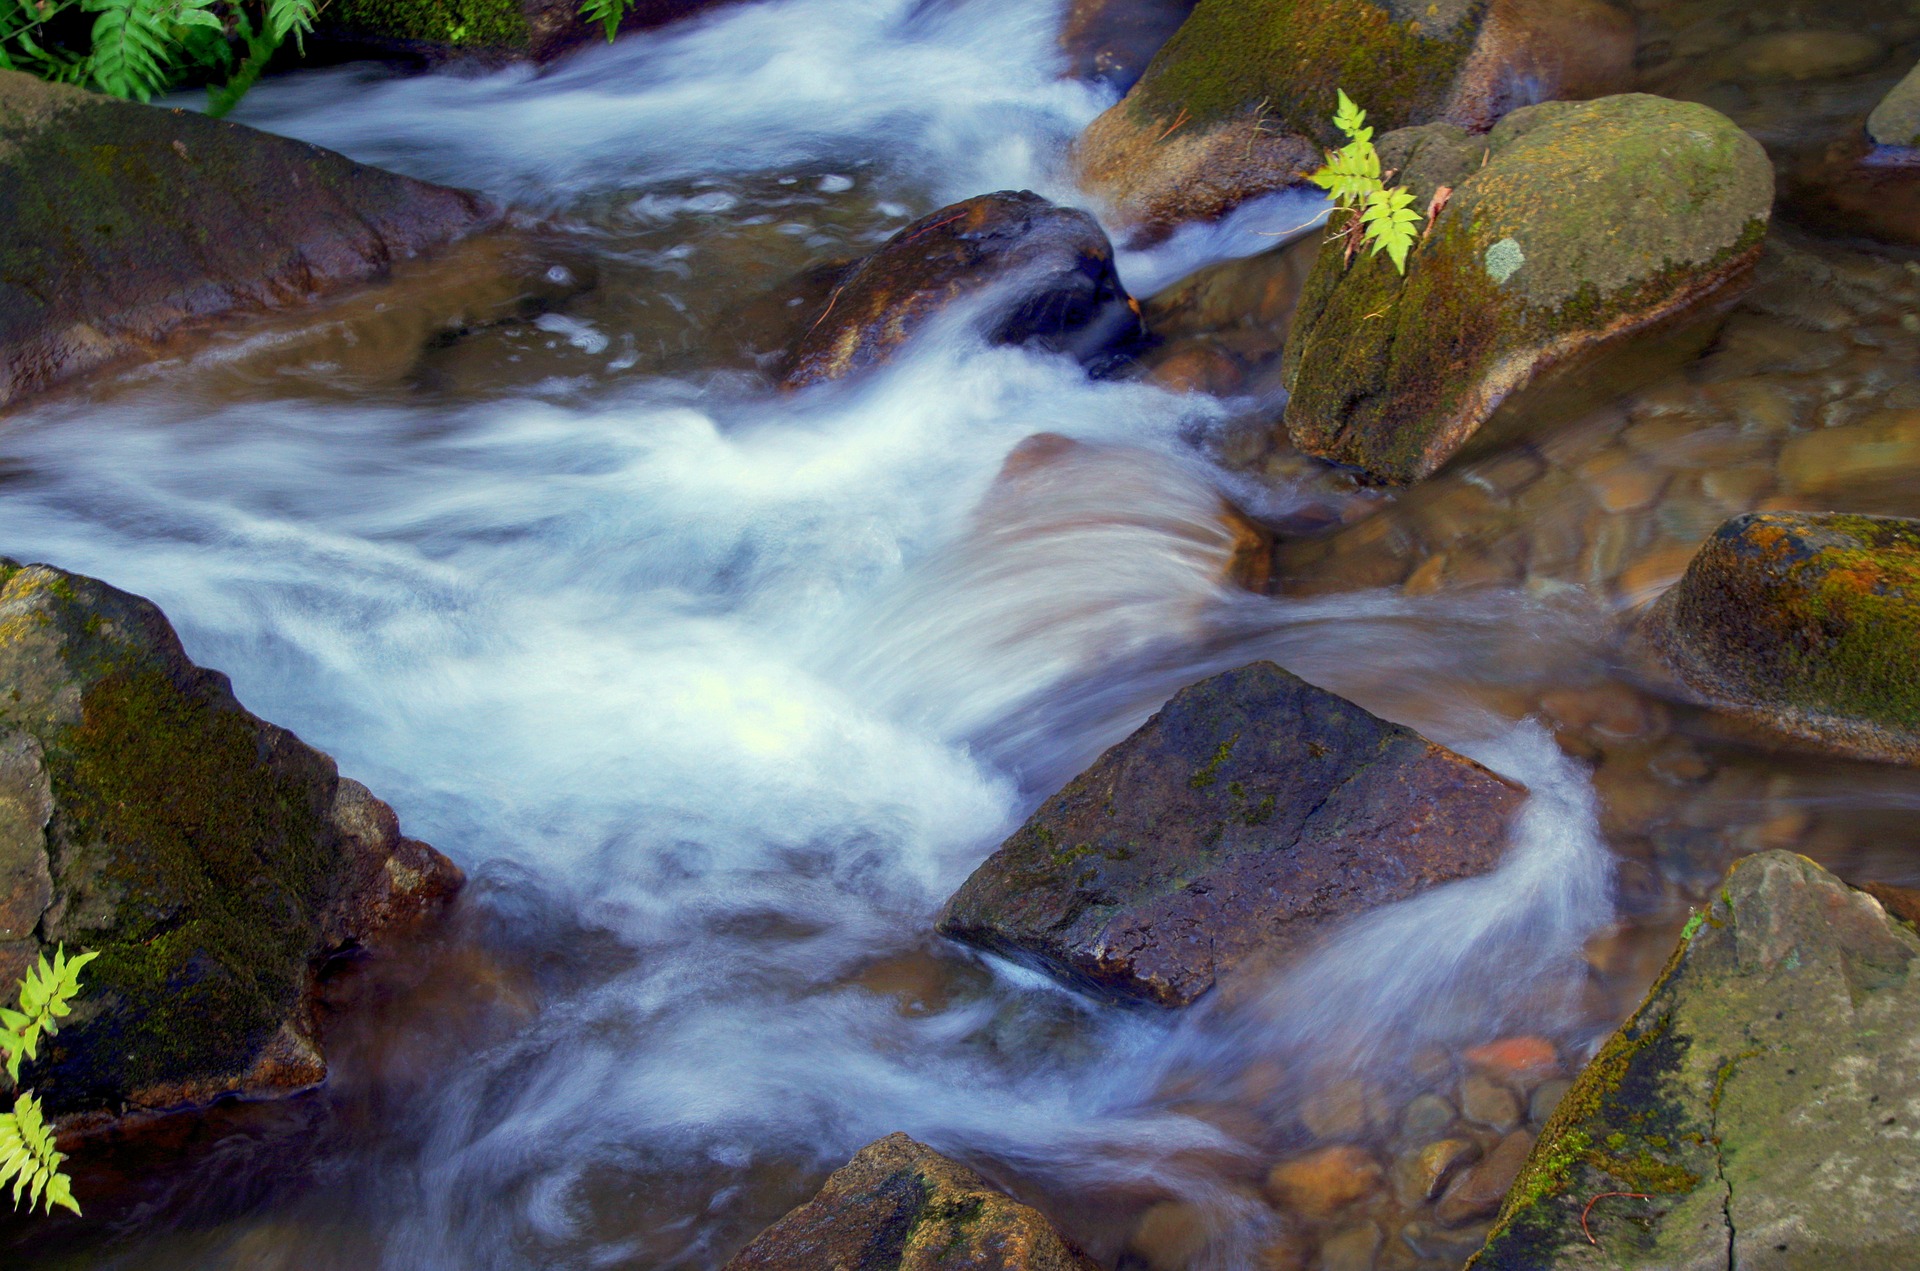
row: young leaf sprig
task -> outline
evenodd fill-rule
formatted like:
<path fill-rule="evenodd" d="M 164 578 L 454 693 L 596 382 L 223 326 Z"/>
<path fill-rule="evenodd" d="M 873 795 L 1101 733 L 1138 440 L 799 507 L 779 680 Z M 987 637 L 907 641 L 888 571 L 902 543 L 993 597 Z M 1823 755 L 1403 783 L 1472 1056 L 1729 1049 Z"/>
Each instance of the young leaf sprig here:
<path fill-rule="evenodd" d="M 56 1149 L 53 1135 L 37 1097 L 30 1091 L 20 1091 L 10 1111 L 0 1112 L 0 1189 L 12 1184 L 12 1199 L 17 1209 L 24 1194 L 29 1212 L 38 1206 L 48 1213 L 56 1204 L 77 1214 L 81 1211 L 71 1192 L 71 1181 L 60 1168 L 66 1157 Z M 59 1022 L 71 1013 L 73 999 L 79 994 L 79 972 L 98 955 L 90 951 L 69 959 L 61 946 L 50 960 L 43 954 L 19 986 L 17 1009 L 0 1008 L 0 1054 L 4 1059 L 9 1083 L 18 1084 L 21 1063 L 36 1058 L 41 1039 L 58 1032 Z"/>
<path fill-rule="evenodd" d="M 1418 240 L 1421 217 L 1412 207 L 1413 195 L 1404 187 L 1385 187 L 1379 156 L 1373 144 L 1374 129 L 1366 125 L 1366 114 L 1343 90 L 1339 90 L 1334 125 L 1349 138 L 1347 145 L 1328 154 L 1327 163 L 1308 178 L 1326 191 L 1347 219 L 1341 231 L 1346 240 L 1349 261 L 1364 245 L 1376 255 L 1384 251 L 1401 274 L 1405 274 L 1407 257 Z"/>

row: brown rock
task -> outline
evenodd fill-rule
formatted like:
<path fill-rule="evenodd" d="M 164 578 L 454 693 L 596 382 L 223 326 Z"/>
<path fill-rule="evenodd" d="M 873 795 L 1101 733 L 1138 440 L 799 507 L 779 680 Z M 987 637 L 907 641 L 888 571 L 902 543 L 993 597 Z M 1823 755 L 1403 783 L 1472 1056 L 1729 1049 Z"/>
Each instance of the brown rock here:
<path fill-rule="evenodd" d="M 926 325 L 962 298 L 994 294 L 984 333 L 991 342 L 1036 345 L 1091 360 L 1140 335 L 1137 307 L 1119 282 L 1105 231 L 1085 212 L 1059 207 L 1028 191 L 1005 191 L 977 197 L 936 211 L 896 233 L 881 249 L 854 268 L 837 286 L 792 351 L 782 384 L 789 389 L 843 377 L 888 359 Z"/>
<path fill-rule="evenodd" d="M 1920 148 L 1875 147 L 1868 138 L 1857 133 L 1838 140 L 1787 165 L 1782 172 L 1784 214 L 1807 227 L 1828 234 L 1862 236 L 1897 245 L 1920 246 Z"/>
<path fill-rule="evenodd" d="M 1103 83 L 1122 93 L 1133 86 L 1154 56 L 1190 13 L 1194 0 L 1073 0 L 1059 36 L 1059 43 L 1069 62 L 1069 73 L 1075 78 Z"/>
<path fill-rule="evenodd" d="M 1862 884 L 1860 889 L 1878 900 L 1888 914 L 1912 926 L 1920 928 L 1920 891 L 1876 882 Z"/>
<path fill-rule="evenodd" d="M 1514 1129 L 1522 1119 L 1521 1105 L 1518 1099 L 1505 1085 L 1481 1073 L 1472 1073 L 1463 1080 L 1461 1090 L 1461 1110 L 1468 1120 L 1502 1131 Z"/>
<path fill-rule="evenodd" d="M 1266 1177 L 1265 1192 L 1275 1206 L 1311 1218 L 1323 1218 L 1378 1191 L 1383 1182 L 1383 1170 L 1363 1148 L 1346 1145 L 1337 1145 L 1273 1166 Z"/>
<path fill-rule="evenodd" d="M 1339 1230 L 1322 1241 L 1320 1253 L 1320 1265 L 1323 1271 L 1372 1271 L 1384 1237 L 1380 1228 L 1376 1223 L 1368 1222 Z"/>
<path fill-rule="evenodd" d="M 1458 1177 L 1446 1189 L 1436 1206 L 1435 1216 L 1444 1226 L 1458 1226 L 1470 1221 L 1491 1216 L 1497 1211 L 1532 1150 L 1533 1137 L 1525 1131 L 1517 1130 L 1503 1137 L 1482 1161 Z"/>
<path fill-rule="evenodd" d="M 1508 821 L 1525 796 L 1521 788 L 1398 725 L 1391 724 L 1268 663 L 1257 663 L 1185 688 L 1149 721 L 1048 801 L 948 900 L 939 922 L 943 933 L 1038 965 L 1065 980 L 1100 992 L 1172 1006 L 1188 1004 L 1249 955 L 1279 957 L 1308 944 L 1326 923 L 1495 867 L 1503 852 Z"/>
<path fill-rule="evenodd" d="M 1000 1193 L 976 1173 L 897 1132 L 862 1149 L 848 1164 L 832 1174 L 813 1199 L 777 1221 L 726 1264 L 726 1271 L 1098 1271 L 1097 1266 L 1062 1237 L 1039 1212 Z"/>
<path fill-rule="evenodd" d="M 1433 1200 L 1460 1169 L 1478 1160 L 1481 1155 L 1481 1148 L 1470 1139 L 1450 1138 L 1426 1144 L 1403 1153 L 1394 1163 L 1393 1180 L 1396 1196 L 1403 1207 L 1413 1208 Z"/>
<path fill-rule="evenodd" d="M 1200 1207 L 1180 1201 L 1163 1201 L 1153 1205 L 1143 1212 L 1129 1238 L 1128 1249 L 1147 1263 L 1151 1271 L 1184 1271 L 1203 1253 L 1211 1239 L 1212 1225 L 1208 1214 Z"/>
<path fill-rule="evenodd" d="M 1561 1072 L 1561 1066 L 1556 1048 L 1550 1040 L 1536 1036 L 1518 1036 L 1501 1039 L 1468 1049 L 1462 1056 L 1470 1066 L 1504 1081 L 1524 1085 Z"/>

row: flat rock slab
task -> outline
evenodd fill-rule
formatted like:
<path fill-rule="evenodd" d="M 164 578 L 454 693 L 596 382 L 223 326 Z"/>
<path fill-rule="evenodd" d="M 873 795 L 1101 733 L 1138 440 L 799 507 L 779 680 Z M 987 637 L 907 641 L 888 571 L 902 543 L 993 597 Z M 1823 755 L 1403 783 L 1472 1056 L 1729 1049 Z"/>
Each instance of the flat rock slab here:
<path fill-rule="evenodd" d="M 1768 852 L 1736 862 L 1713 902 L 1693 924 L 1643 1006 L 1603 1047 L 1550 1118 L 1484 1249 L 1468 1265 L 1476 1271 L 1553 1271 L 1557 1268 L 1791 1271 L 1920 1267 L 1920 1162 L 1912 1124 L 1920 1099 L 1920 934 L 1888 916 L 1881 903 L 1793 853 Z"/>
<path fill-rule="evenodd" d="M 725 1271 L 1098 1271 L 1098 1266 L 1063 1238 L 1040 1212 L 1014 1201 L 971 1170 L 897 1132 L 862 1149 L 848 1164 L 831 1175 L 816 1197 L 777 1221 L 726 1265 Z"/>
<path fill-rule="evenodd" d="M 1115 997 L 1181 1007 L 1205 993 L 1229 969 L 1254 953 L 1282 956 L 1316 937 L 1327 924 L 1412 895 L 1439 883 L 1490 871 L 1502 858 L 1509 823 L 1526 791 L 1473 762 L 1263 661 L 1191 686 L 1047 802 L 948 901 L 938 922 L 942 933 L 1040 967 L 1067 982 Z"/>

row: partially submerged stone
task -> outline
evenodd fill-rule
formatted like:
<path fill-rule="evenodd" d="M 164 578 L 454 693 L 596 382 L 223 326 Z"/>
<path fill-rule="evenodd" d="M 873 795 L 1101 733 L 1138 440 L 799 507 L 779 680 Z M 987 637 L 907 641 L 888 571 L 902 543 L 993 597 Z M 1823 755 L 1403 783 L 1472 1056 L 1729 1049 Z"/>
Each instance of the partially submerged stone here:
<path fill-rule="evenodd" d="M 1642 619 L 1635 638 L 1690 695 L 1777 733 L 1807 739 L 1849 755 L 1908 763 L 1920 761 L 1920 521 L 1849 514 L 1750 513 L 1726 521 L 1697 553 L 1681 580 Z"/>
<path fill-rule="evenodd" d="M 276 307 L 385 274 L 394 262 L 439 246 L 492 218 L 493 210 L 476 196 L 360 165 L 326 150 L 183 110 L 134 104 L 0 70 L 0 223 L 8 228 L 0 247 L 0 406 L 154 342 L 178 327 L 236 311 Z"/>
<path fill-rule="evenodd" d="M 1867 124 L 1868 135 L 1879 146 L 1920 148 L 1920 65 L 1916 65 L 1882 100 L 1870 115 Z"/>
<path fill-rule="evenodd" d="M 1064 981 L 1104 994 L 1170 1006 L 1187 1005 L 1245 959 L 1284 957 L 1325 932 L 1329 923 L 1495 867 L 1503 855 L 1508 825 L 1526 792 L 1473 762 L 1263 661 L 1192 685 L 1050 799 L 976 871 L 947 903 L 938 922 L 942 933 L 1040 967 Z"/>
<path fill-rule="evenodd" d="M 1736 862 L 1711 905 L 1692 923 L 1645 1003 L 1604 1045 L 1553 1114 L 1507 1199 L 1485 1248 L 1468 1264 L 1477 1271 L 1526 1271 L 1598 1267 L 1662 1271 L 1694 1267 L 1815 1268 L 1920 1266 L 1920 1218 L 1910 1115 L 1920 1098 L 1920 977 L 1920 935 L 1807 859 L 1776 850 Z"/>
<path fill-rule="evenodd" d="M 331 759 L 239 706 L 224 675 L 192 665 L 163 615 L 151 603 L 83 576 L 0 560 L 0 970 L 12 971 L 54 947 L 94 952 L 74 1014 L 21 1075 L 55 1113 L 102 1115 L 177 1107 L 230 1093 L 264 1094 L 311 1085 L 326 1073 L 309 1018 L 313 977 L 321 960 L 419 912 L 459 887 L 460 871 L 432 848 L 401 836 L 393 811 L 356 782 L 340 777 Z"/>
<path fill-rule="evenodd" d="M 1330 124 L 1337 88 L 1348 92 L 1381 131 L 1442 120 L 1483 130 L 1515 107 L 1553 98 L 1594 96 L 1617 91 L 1631 81 L 1632 23 L 1626 15 L 1597 0 L 1202 0 L 1124 99 L 1093 122 L 1076 147 L 1080 183 L 1108 200 L 1120 222 L 1149 239 L 1186 220 L 1216 217 L 1248 198 L 1301 183 L 1305 173 L 1319 166 L 1322 151 L 1343 143 Z"/>
<path fill-rule="evenodd" d="M 726 1264 L 725 1271 L 1098 1271 L 1097 1265 L 1061 1236 L 1041 1213 L 1010 1198 L 972 1171 L 898 1132 L 867 1146 L 831 1176 L 813 1199 L 781 1218 Z"/>
<path fill-rule="evenodd" d="M 1793 218 L 1822 233 L 1866 237 L 1902 246 L 1920 246 L 1920 69 L 1918 65 L 1888 93 L 1869 115 L 1864 131 L 1835 140 L 1824 147 L 1797 158 L 1784 169 L 1785 202 Z"/>
<path fill-rule="evenodd" d="M 1387 483 L 1409 483 L 1431 474 L 1462 448 L 1505 398 L 1550 367 L 1687 310 L 1746 276 L 1759 256 L 1773 201 L 1773 171 L 1760 145 L 1723 116 L 1705 106 L 1636 94 L 1583 103 L 1551 103 L 1514 112 L 1482 141 L 1442 126 L 1381 139 L 1382 154 L 1424 206 L 1441 185 L 1452 189 L 1451 197 L 1402 277 L 1385 255 L 1359 254 L 1349 262 L 1339 242 L 1325 245 L 1303 296 L 1283 365 L 1289 392 L 1283 423 L 1294 446 Z"/>
<path fill-rule="evenodd" d="M 993 343 L 1032 344 L 1091 360 L 1140 334 L 1137 310 L 1115 272 L 1111 245 L 1096 221 L 1081 210 L 1062 208 L 1029 191 L 1002 191 L 939 209 L 902 230 L 840 280 L 792 351 L 783 382 L 788 389 L 840 378 L 884 361 L 956 303 L 977 298 L 984 306 L 984 335 Z"/>

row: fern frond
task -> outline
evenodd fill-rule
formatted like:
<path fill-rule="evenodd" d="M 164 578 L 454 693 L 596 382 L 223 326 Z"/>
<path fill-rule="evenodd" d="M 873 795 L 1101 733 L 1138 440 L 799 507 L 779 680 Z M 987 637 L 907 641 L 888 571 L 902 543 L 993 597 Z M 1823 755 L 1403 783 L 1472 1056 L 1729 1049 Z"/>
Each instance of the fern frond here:
<path fill-rule="evenodd" d="M 616 36 L 620 22 L 631 7 L 633 0 L 585 0 L 579 11 L 581 17 L 602 24 L 608 41 L 612 42 Z"/>
<path fill-rule="evenodd" d="M 92 30 L 92 51 L 86 63 L 88 76 L 104 93 L 145 101 L 169 82 L 168 67 L 172 42 L 165 25 L 174 7 L 170 0 L 82 0 L 85 11 L 99 13 Z"/>
<path fill-rule="evenodd" d="M 13 1203 L 17 1210 L 24 1193 L 29 1213 L 38 1206 L 48 1213 L 57 1204 L 79 1215 L 80 1209 L 72 1194 L 70 1181 L 59 1168 L 66 1157 L 56 1150 L 51 1130 L 47 1125 L 36 1097 L 23 1092 L 18 1098 L 11 1113 L 0 1113 L 0 1188 L 11 1182 Z"/>
<path fill-rule="evenodd" d="M 297 48 L 304 52 L 304 35 L 311 32 L 318 12 L 318 0 L 267 0 L 265 31 L 276 47 L 290 36 L 294 38 Z"/>
<path fill-rule="evenodd" d="M 1412 208 L 1413 195 L 1402 187 L 1389 190 L 1384 189 L 1373 192 L 1361 214 L 1363 236 L 1375 255 L 1385 250 L 1400 273 L 1405 274 L 1407 256 L 1418 237 L 1421 218 Z"/>
<path fill-rule="evenodd" d="M 5 1051 L 9 1079 L 18 1083 L 20 1063 L 36 1057 L 39 1038 L 58 1032 L 57 1021 L 70 1014 L 72 1001 L 79 993 L 79 972 L 99 954 L 91 951 L 69 959 L 61 945 L 50 963 L 44 952 L 19 987 L 18 1010 L 0 1008 L 0 1051 Z"/>
<path fill-rule="evenodd" d="M 1341 89 L 1337 89 L 1337 107 L 1334 119 L 1335 126 L 1354 141 L 1371 141 L 1372 130 L 1364 127 L 1367 114 Z"/>

